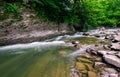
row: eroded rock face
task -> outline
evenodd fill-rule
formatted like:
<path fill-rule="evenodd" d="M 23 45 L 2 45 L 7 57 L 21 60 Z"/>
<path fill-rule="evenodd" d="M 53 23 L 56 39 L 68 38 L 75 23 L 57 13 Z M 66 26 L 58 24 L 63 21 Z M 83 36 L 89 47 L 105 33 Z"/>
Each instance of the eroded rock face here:
<path fill-rule="evenodd" d="M 116 57 L 118 56 L 110 55 L 104 55 L 103 57 L 106 62 L 120 68 L 120 58 Z"/>

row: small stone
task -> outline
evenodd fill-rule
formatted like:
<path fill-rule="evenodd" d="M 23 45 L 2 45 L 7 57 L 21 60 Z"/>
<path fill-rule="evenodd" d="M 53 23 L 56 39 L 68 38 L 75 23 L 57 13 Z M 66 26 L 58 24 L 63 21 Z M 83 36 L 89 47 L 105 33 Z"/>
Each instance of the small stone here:
<path fill-rule="evenodd" d="M 93 62 L 90 60 L 86 58 L 78 57 L 77 60 L 78 61 L 86 63 L 88 63 L 92 64 Z"/>
<path fill-rule="evenodd" d="M 113 68 L 104 68 L 104 71 L 108 72 L 110 74 L 117 74 L 117 71 Z"/>
<path fill-rule="evenodd" d="M 79 44 L 79 41 L 72 41 L 72 44 Z"/>
<path fill-rule="evenodd" d="M 73 44 L 75 48 L 79 48 L 80 46 L 80 45 L 79 41 L 72 41 L 71 43 Z"/>
<path fill-rule="evenodd" d="M 76 62 L 76 66 L 75 64 L 76 69 L 80 70 L 81 71 L 85 71 L 86 69 L 85 65 L 84 64 L 80 62 Z"/>
<path fill-rule="evenodd" d="M 103 48 L 109 50 L 110 50 L 110 46 L 108 45 L 103 45 Z"/>
<path fill-rule="evenodd" d="M 95 62 L 94 67 L 95 68 L 101 68 L 106 66 L 107 65 L 101 62 Z"/>
<path fill-rule="evenodd" d="M 108 77 L 119 77 L 118 74 L 110 74 L 110 76 Z"/>
<path fill-rule="evenodd" d="M 81 75 L 81 71 L 80 73 L 79 70 L 77 70 L 74 68 L 71 69 L 70 77 L 81 77 L 82 73 Z"/>
<path fill-rule="evenodd" d="M 106 36 L 105 34 L 105 39 L 111 40 L 115 39 L 114 38 L 112 34 L 107 34 Z"/>
<path fill-rule="evenodd" d="M 87 36 L 90 35 L 88 32 L 84 32 L 83 35 Z"/>
<path fill-rule="evenodd" d="M 92 56 L 90 54 L 86 53 L 85 54 L 81 54 L 78 56 L 90 59 L 92 59 Z"/>
<path fill-rule="evenodd" d="M 87 74 L 89 72 L 86 70 L 80 72 L 83 74 Z"/>
<path fill-rule="evenodd" d="M 90 70 L 95 71 L 94 67 L 93 69 L 93 64 L 84 63 L 87 68 L 88 71 L 92 71 Z"/>
<path fill-rule="evenodd" d="M 105 39 L 109 39 L 110 37 L 107 33 L 105 36 Z"/>
<path fill-rule="evenodd" d="M 58 51 L 59 55 L 64 56 L 68 53 L 65 51 L 59 51 L 59 53 Z"/>
<path fill-rule="evenodd" d="M 26 17 L 30 17 L 29 13 L 28 15 L 27 13 Z"/>
<path fill-rule="evenodd" d="M 101 77 L 109 77 L 109 73 L 104 71 L 101 71 L 100 74 Z"/>
<path fill-rule="evenodd" d="M 101 62 L 102 61 L 102 57 L 96 57 L 94 60 L 98 62 Z"/>
<path fill-rule="evenodd" d="M 98 34 L 94 34 L 94 36 L 99 38 L 101 36 Z"/>
<path fill-rule="evenodd" d="M 97 51 L 96 53 L 97 50 L 94 48 L 87 48 L 86 51 L 88 53 L 97 55 Z"/>
<path fill-rule="evenodd" d="M 88 71 L 88 77 L 97 77 L 97 74 L 96 73 L 92 71 Z"/>

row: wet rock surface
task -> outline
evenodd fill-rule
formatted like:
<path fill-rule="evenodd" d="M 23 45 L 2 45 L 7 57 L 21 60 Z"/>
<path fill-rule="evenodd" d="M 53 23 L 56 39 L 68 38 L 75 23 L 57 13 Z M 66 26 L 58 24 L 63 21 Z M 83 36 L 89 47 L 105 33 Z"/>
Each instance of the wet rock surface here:
<path fill-rule="evenodd" d="M 116 43 L 111 43 L 111 47 L 110 45 L 111 50 L 118 50 L 119 52 L 120 48 L 120 42 Z"/>
<path fill-rule="evenodd" d="M 119 77 L 118 72 L 113 68 L 104 68 L 100 73 L 101 76 L 104 77 Z"/>
<path fill-rule="evenodd" d="M 108 29 L 100 29 L 98 30 L 97 30 L 89 32 L 83 33 L 84 36 L 89 37 L 95 37 L 100 40 L 98 41 L 104 42 L 101 44 L 90 44 L 82 45 L 78 48 L 81 48 L 76 52 L 80 51 L 78 52 L 83 52 L 84 50 L 84 53 L 76 53 L 77 55 L 75 59 L 76 59 L 76 62 L 74 67 L 78 72 L 79 70 L 80 75 L 74 76 L 71 77 L 120 77 L 120 33 L 119 29 L 112 29 L 114 30 Z M 84 45 L 84 49 L 80 49 L 83 47 Z"/>
<path fill-rule="evenodd" d="M 106 62 L 115 66 L 119 68 L 120 68 L 120 58 L 116 57 L 118 56 L 110 55 L 104 55 L 103 57 Z"/>

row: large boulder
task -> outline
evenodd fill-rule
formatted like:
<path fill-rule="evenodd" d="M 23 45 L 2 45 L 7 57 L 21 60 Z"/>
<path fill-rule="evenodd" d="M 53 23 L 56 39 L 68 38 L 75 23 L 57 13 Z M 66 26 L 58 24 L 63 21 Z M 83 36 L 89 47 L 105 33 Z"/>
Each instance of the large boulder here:
<path fill-rule="evenodd" d="M 87 46 L 86 51 L 87 53 L 97 55 L 98 48 L 97 47 L 97 46 L 92 45 L 88 47 Z"/>
<path fill-rule="evenodd" d="M 97 53 L 101 55 L 106 55 L 108 51 L 103 50 L 99 50 Z"/>
<path fill-rule="evenodd" d="M 94 64 L 94 68 L 99 68 L 97 69 L 105 67 L 107 65 L 105 63 L 99 62 L 95 62 Z"/>
<path fill-rule="evenodd" d="M 104 70 L 101 70 L 100 75 L 103 77 L 119 77 L 118 74 L 118 72 L 113 68 L 104 68 Z"/>
<path fill-rule="evenodd" d="M 104 68 L 104 71 L 108 72 L 110 74 L 115 73 L 113 74 L 119 73 L 113 68 Z"/>
<path fill-rule="evenodd" d="M 120 58 L 120 51 L 118 54 L 115 55 Z"/>
<path fill-rule="evenodd" d="M 114 39 L 114 36 L 111 34 L 106 34 L 105 37 L 105 39 L 112 40 Z"/>
<path fill-rule="evenodd" d="M 107 55 L 107 54 L 103 56 L 104 60 L 108 63 L 120 68 L 120 58 L 116 57 L 118 56 L 112 55 Z"/>
<path fill-rule="evenodd" d="M 97 74 L 96 73 L 92 71 L 88 71 L 88 77 L 97 77 Z"/>
<path fill-rule="evenodd" d="M 71 42 L 74 46 L 74 47 L 79 49 L 80 46 L 80 42 L 78 41 L 73 41 Z"/>
<path fill-rule="evenodd" d="M 89 36 L 91 34 L 88 32 L 84 32 L 83 35 L 85 36 Z"/>
<path fill-rule="evenodd" d="M 111 43 L 111 47 L 110 45 L 111 50 L 118 50 L 119 52 L 120 48 L 120 43 L 119 42 L 117 43 Z"/>
<path fill-rule="evenodd" d="M 116 35 L 112 36 L 114 37 L 113 41 L 118 42 L 120 42 L 120 35 Z"/>

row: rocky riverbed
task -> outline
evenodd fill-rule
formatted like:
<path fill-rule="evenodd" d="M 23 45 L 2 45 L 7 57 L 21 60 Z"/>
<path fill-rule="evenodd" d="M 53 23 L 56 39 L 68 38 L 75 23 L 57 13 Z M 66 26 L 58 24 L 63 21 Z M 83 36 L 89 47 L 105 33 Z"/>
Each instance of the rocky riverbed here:
<path fill-rule="evenodd" d="M 49 39 L 42 42 L 36 42 L 24 44 L 20 44 L 4 46 L 0 47 L 0 77 L 10 77 L 8 76 L 17 77 L 43 77 L 120 77 L 120 38 L 119 40 L 120 34 L 120 29 L 109 29 L 99 28 L 101 29 L 92 30 L 88 32 L 78 32 L 73 35 L 62 35 L 55 38 Z"/>
<path fill-rule="evenodd" d="M 99 39 L 100 44 L 80 44 L 82 43 L 78 40 L 76 41 L 72 41 L 72 44 L 77 48 L 79 49 L 72 54 L 75 56 L 75 61 L 76 59 L 75 65 L 71 68 L 71 72 L 70 77 L 120 77 L 120 29 L 106 29 L 102 28 L 100 29 L 95 30 L 88 32 L 82 33 L 78 33 L 76 34 L 80 34 L 86 37 L 94 37 L 98 39 Z M 78 44 L 78 48 L 77 46 Z"/>

